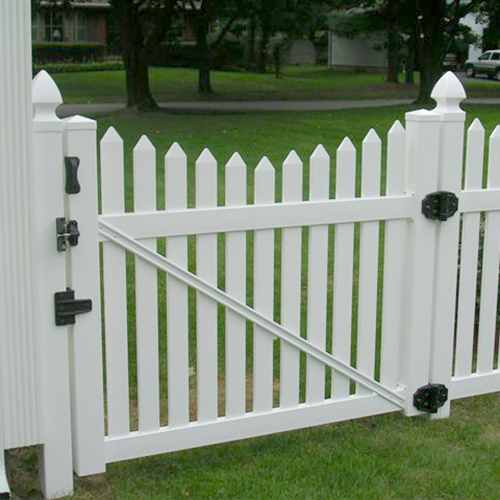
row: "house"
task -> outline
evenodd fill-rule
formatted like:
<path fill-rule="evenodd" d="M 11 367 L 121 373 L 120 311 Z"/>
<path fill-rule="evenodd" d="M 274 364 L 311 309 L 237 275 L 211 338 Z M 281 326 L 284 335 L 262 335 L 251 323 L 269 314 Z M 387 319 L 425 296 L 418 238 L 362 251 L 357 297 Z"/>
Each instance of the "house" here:
<path fill-rule="evenodd" d="M 387 66 L 387 56 L 386 51 L 383 47 L 383 40 L 374 38 L 369 40 L 365 37 L 352 39 L 340 36 L 330 31 L 329 33 L 328 56 L 328 66 L 332 68 L 350 70 L 361 69 L 379 71 L 383 71 Z M 472 33 L 478 37 L 479 43 L 468 45 L 468 53 L 463 55 L 462 59 L 476 59 L 483 51 L 481 43 L 485 25 L 479 22 L 475 13 L 469 13 L 460 22 L 464 25 L 470 28 Z"/>
<path fill-rule="evenodd" d="M 106 44 L 106 23 L 110 4 L 108 0 L 88 0 L 86 1 L 77 3 L 75 2 L 71 9 L 61 10 L 43 6 L 32 15 L 32 41 L 36 43 L 50 42 L 83 43 L 88 42 Z"/>
<path fill-rule="evenodd" d="M 110 2 L 106 0 L 87 0 L 72 3 L 71 9 L 61 9 L 55 8 L 47 2 L 42 1 L 40 7 L 32 13 L 32 37 L 34 58 L 36 62 L 58 61 L 65 60 L 93 60 L 100 59 L 105 55 L 109 40 L 109 30 Z"/>
<path fill-rule="evenodd" d="M 387 57 L 385 50 L 374 48 L 378 45 L 376 41 L 369 41 L 364 38 L 358 38 L 352 39 L 336 35 L 332 32 L 329 32 L 328 45 L 328 66 L 332 68 L 350 70 L 363 69 L 377 71 L 381 71 L 387 67 Z"/>

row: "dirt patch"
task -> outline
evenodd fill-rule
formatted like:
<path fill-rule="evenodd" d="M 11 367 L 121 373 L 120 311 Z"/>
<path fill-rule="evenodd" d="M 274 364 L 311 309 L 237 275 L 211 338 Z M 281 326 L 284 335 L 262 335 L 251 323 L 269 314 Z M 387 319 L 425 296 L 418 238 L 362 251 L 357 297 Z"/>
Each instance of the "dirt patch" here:
<path fill-rule="evenodd" d="M 10 450 L 7 453 L 7 467 L 10 485 L 13 499 L 22 500 L 39 500 L 44 498 L 40 488 L 38 468 L 38 447 L 34 446 L 30 447 Z M 100 474 L 81 478 L 75 477 L 75 494 L 70 498 L 73 500 L 117 500 L 109 485 L 105 474 Z"/>

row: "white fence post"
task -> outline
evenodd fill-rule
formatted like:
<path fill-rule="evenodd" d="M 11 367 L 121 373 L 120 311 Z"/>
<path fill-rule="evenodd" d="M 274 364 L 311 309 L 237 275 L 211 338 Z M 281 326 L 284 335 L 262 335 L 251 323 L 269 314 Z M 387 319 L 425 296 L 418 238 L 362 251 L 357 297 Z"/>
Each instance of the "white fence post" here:
<path fill-rule="evenodd" d="M 433 319 L 430 374 L 429 383 L 443 384 L 449 388 L 452 375 L 457 276 L 460 218 L 458 213 L 446 221 L 438 224 L 434 284 L 434 312 Z M 440 164 L 437 189 L 454 193 L 459 196 L 461 186 L 463 159 L 464 125 L 466 114 L 460 107 L 460 102 L 466 98 L 465 90 L 459 80 L 452 72 L 448 72 L 438 81 L 431 95 L 437 103 L 437 107 L 433 111 L 440 114 L 441 128 Z M 438 410 L 437 417 L 441 419 L 450 415 L 450 400 Z"/>
<path fill-rule="evenodd" d="M 42 489 L 46 497 L 53 498 L 71 494 L 73 488 L 68 345 L 68 328 L 56 326 L 54 315 L 54 293 L 66 290 L 65 254 L 57 252 L 56 241 L 56 218 L 64 216 L 63 141 L 63 122 L 55 115 L 55 109 L 62 101 L 58 88 L 48 74 L 42 70 L 33 81 L 33 179 L 35 203 L 33 231 L 37 252 L 34 259 L 35 267 L 35 324 L 39 337 L 41 385 L 42 446 L 40 466 Z"/>
<path fill-rule="evenodd" d="M 78 317 L 76 323 L 70 327 L 70 364 L 74 471 L 80 476 L 105 472 L 104 451 L 104 416 L 100 287 L 100 273 L 98 227 L 97 164 L 96 121 L 78 116 L 65 120 L 64 153 L 66 157 L 75 157 L 79 159 L 77 178 L 80 189 L 79 193 L 68 194 L 66 200 L 67 211 L 66 218 L 77 221 L 80 234 L 78 245 L 67 251 L 69 262 L 68 286 L 75 290 L 76 299 L 92 299 L 92 312 Z"/>
<path fill-rule="evenodd" d="M 4 433 L 4 445 L 6 449 L 39 444 L 42 438 L 39 423 L 39 391 L 37 366 L 36 327 L 33 316 L 33 269 L 32 248 L 37 244 L 32 229 L 32 194 L 35 186 L 32 180 L 32 121 L 31 88 L 32 73 L 31 60 L 31 20 L 29 0 L 1 0 L 0 5 L 0 221 L 0 380 L 3 402 L 0 418 Z"/>
<path fill-rule="evenodd" d="M 407 293 L 403 313 L 403 324 L 401 380 L 407 389 L 407 396 L 405 413 L 408 417 L 420 413 L 413 405 L 413 395 L 419 387 L 427 385 L 429 381 L 429 363 L 431 339 L 436 225 L 436 221 L 427 219 L 422 213 L 422 201 L 426 195 L 437 190 L 440 135 L 440 114 L 425 110 L 406 113 L 407 144 L 406 149 L 406 191 L 414 194 L 414 212 L 409 227 L 407 255 L 409 259 L 406 268 Z"/>

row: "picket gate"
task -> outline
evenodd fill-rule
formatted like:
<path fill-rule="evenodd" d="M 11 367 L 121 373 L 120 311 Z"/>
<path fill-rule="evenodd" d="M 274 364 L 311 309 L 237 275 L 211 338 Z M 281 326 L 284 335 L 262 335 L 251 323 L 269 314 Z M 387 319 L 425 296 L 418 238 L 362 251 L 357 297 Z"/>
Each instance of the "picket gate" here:
<path fill-rule="evenodd" d="M 206 148 L 191 167 L 181 145 L 174 143 L 164 157 L 161 175 L 165 188 L 157 185 L 157 151 L 145 135 L 132 150 L 133 211 L 126 210 L 124 143 L 115 128 L 110 128 L 99 143 L 101 210 L 98 214 L 96 122 L 76 116 L 62 122 L 60 157 L 79 157 L 79 194 L 66 194 L 60 209 L 67 219 L 77 220 L 81 236 L 77 246 L 67 248 L 60 271 L 78 298 L 92 299 L 93 311 L 77 317 L 69 329 L 69 367 L 74 471 L 80 476 L 103 472 L 107 463 L 396 411 L 412 416 L 424 413 L 414 405 L 414 394 L 430 384 L 441 384 L 449 392 L 434 413 L 440 418 L 450 415 L 450 400 L 499 390 L 498 347 L 498 283 L 500 252 L 500 126 L 490 136 L 486 181 L 483 185 L 485 131 L 478 119 L 467 130 L 464 187 L 462 181 L 465 113 L 459 106 L 466 94 L 453 73 L 446 73 L 433 90 L 437 108 L 406 113 L 405 128 L 398 120 L 388 132 L 384 156 L 382 140 L 372 128 L 365 137 L 360 154 L 360 186 L 357 193 L 357 150 L 347 137 L 331 159 L 324 146 L 318 145 L 305 165 L 293 150 L 278 169 L 264 156 L 253 172 L 237 152 L 222 167 Z M 456 194 L 459 212 L 444 221 L 430 219 L 421 212 L 424 198 L 439 190 Z M 43 148 L 44 121 L 55 123 L 55 102 L 35 102 L 35 147 Z M 34 87 L 56 86 L 43 72 L 35 79 Z M 195 197 L 188 199 L 188 181 L 194 173 Z M 67 435 L 56 447 L 67 451 Z M 253 192 L 249 195 L 247 179 L 253 179 Z M 103 325 L 101 329 L 101 285 Z"/>

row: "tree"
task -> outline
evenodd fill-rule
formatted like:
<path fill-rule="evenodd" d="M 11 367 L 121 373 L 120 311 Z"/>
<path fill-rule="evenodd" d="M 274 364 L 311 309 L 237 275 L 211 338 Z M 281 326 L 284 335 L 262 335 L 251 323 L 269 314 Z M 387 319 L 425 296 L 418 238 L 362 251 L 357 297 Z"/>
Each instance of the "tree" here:
<path fill-rule="evenodd" d="M 117 25 L 116 30 L 124 62 L 126 78 L 127 102 L 127 107 L 136 107 L 141 110 L 157 109 L 157 105 L 150 92 L 149 81 L 149 52 L 163 40 L 172 21 L 176 6 L 175 0 L 111 0 Z"/>
<path fill-rule="evenodd" d="M 365 0 L 353 3 L 349 0 L 337 0 L 334 5 L 340 9 L 332 13 L 330 17 L 330 28 L 338 35 L 349 38 L 357 38 L 361 36 L 374 43 L 377 48 L 385 47 L 387 51 L 387 82 L 398 83 L 399 68 L 400 20 L 409 18 L 405 9 L 405 0 Z M 379 39 L 382 34 L 382 40 Z"/>
<path fill-rule="evenodd" d="M 476 11 L 485 4 L 485 0 L 470 0 L 466 3 L 462 0 L 454 0 L 449 3 L 445 0 L 417 0 L 416 4 L 418 25 L 417 31 L 419 50 L 419 61 L 421 80 L 417 102 L 430 102 L 430 95 L 433 87 L 442 74 L 444 57 L 449 51 L 454 41 L 462 29 L 460 20 L 470 13 Z"/>
<path fill-rule="evenodd" d="M 346 12 L 335 12 L 330 19 L 331 29 L 342 36 L 355 37 L 383 30 L 385 34 L 388 53 L 388 67 L 387 80 L 395 82 L 399 57 L 399 47 L 403 34 L 407 48 L 406 53 L 407 65 L 410 69 L 407 80 L 412 80 L 413 68 L 418 67 L 421 75 L 418 102 L 428 102 L 434 85 L 442 74 L 443 62 L 444 58 L 459 35 L 465 31 L 459 21 L 468 14 L 488 5 L 497 5 L 498 0 L 368 0 L 356 2 L 349 0 L 336 0 L 333 5 L 337 8 L 345 8 Z"/>
<path fill-rule="evenodd" d="M 265 72 L 267 68 L 267 57 L 270 48 L 274 61 L 280 61 L 280 55 L 273 49 L 277 48 L 275 41 L 284 37 L 289 39 L 305 35 L 310 36 L 314 33 L 318 7 L 330 3 L 325 0 L 248 0 L 244 3 L 247 18 L 249 22 L 249 46 L 251 55 L 254 49 L 254 41 L 258 32 L 258 50 L 256 56 L 255 69 L 259 72 Z M 273 47 L 269 47 L 271 40 Z M 276 71 L 279 75 L 279 67 Z"/>
<path fill-rule="evenodd" d="M 479 9 L 479 20 L 488 23 L 483 36 L 483 49 L 487 50 L 500 48 L 500 2 L 497 0 L 484 0 Z"/>

